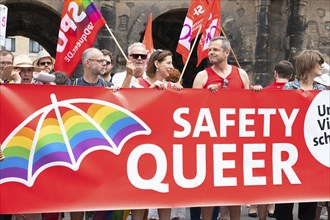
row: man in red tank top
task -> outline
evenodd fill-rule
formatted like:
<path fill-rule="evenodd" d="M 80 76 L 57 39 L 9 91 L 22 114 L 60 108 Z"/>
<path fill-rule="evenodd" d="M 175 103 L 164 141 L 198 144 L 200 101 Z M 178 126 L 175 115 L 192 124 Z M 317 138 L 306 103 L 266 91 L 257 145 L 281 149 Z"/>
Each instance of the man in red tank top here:
<path fill-rule="evenodd" d="M 212 66 L 205 69 L 197 74 L 193 84 L 193 88 L 206 88 L 214 92 L 220 89 L 249 89 L 249 78 L 245 70 L 232 65 L 228 65 L 228 57 L 230 53 L 230 48 L 231 48 L 229 40 L 221 36 L 222 37 L 216 37 L 211 40 L 209 45 L 208 58 Z"/>
<path fill-rule="evenodd" d="M 193 88 L 203 88 L 208 89 L 214 93 L 220 89 L 249 89 L 250 84 L 248 75 L 245 70 L 232 65 L 228 65 L 228 57 L 230 53 L 231 46 L 229 40 L 221 36 L 213 38 L 210 42 L 208 52 L 208 58 L 212 66 L 205 69 L 197 74 L 193 83 Z M 241 212 L 241 206 L 228 206 L 231 220 L 239 220 Z M 211 219 L 214 207 L 202 207 L 202 219 Z"/>

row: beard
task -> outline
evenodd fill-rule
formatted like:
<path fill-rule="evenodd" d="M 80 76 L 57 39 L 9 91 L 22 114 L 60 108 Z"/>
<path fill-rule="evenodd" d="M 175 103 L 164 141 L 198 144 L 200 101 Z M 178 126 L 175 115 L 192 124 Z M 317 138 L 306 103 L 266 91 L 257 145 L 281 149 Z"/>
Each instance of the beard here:
<path fill-rule="evenodd" d="M 98 72 L 98 75 L 105 75 L 106 73 L 106 69 L 105 68 L 101 68 Z"/>

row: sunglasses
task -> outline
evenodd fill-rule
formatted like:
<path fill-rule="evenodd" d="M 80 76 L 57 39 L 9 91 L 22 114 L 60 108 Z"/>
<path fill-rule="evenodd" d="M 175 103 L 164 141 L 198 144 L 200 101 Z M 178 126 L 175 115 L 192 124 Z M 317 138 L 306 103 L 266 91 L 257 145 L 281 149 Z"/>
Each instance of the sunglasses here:
<path fill-rule="evenodd" d="M 222 88 L 223 89 L 227 89 L 227 88 L 229 81 L 229 80 L 225 78 L 223 81 Z"/>
<path fill-rule="evenodd" d="M 139 59 L 139 58 L 143 60 L 147 59 L 147 55 L 145 54 L 131 54 L 128 56 L 130 56 L 134 59 Z"/>
<path fill-rule="evenodd" d="M 39 65 L 42 66 L 49 65 L 47 66 L 52 65 L 52 62 L 40 62 Z"/>

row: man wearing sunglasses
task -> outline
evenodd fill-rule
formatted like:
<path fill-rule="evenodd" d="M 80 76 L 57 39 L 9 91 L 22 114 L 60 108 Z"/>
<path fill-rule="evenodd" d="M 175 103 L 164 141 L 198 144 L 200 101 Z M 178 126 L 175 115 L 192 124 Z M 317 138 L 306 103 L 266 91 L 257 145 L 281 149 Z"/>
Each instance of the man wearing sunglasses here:
<path fill-rule="evenodd" d="M 52 58 L 48 52 L 42 50 L 38 52 L 36 60 L 33 63 L 33 65 L 37 66 L 43 69 L 41 70 L 48 73 L 51 73 L 53 70 L 55 62 L 55 59 L 53 57 Z"/>
<path fill-rule="evenodd" d="M 250 84 L 249 82 L 249 78 L 245 70 L 232 65 L 228 65 L 228 57 L 230 53 L 231 46 L 229 40 L 221 36 L 219 37 L 214 37 L 210 42 L 208 50 L 208 58 L 212 66 L 211 66 L 200 72 L 196 76 L 193 83 L 193 88 L 207 89 L 212 92 L 216 92 L 220 89 L 249 89 Z M 241 212 L 241 206 L 227 206 L 229 211 L 231 220 L 239 220 Z M 212 219 L 212 215 L 214 207 L 201 207 L 202 219 Z M 193 220 L 194 218 L 190 218 Z"/>
<path fill-rule="evenodd" d="M 136 79 L 141 77 L 145 72 L 146 63 L 147 59 L 147 50 L 144 44 L 139 42 L 135 42 L 137 43 L 134 43 L 128 47 L 128 65 L 133 65 L 134 70 L 133 77 L 131 80 L 129 88 L 130 87 L 140 87 Z M 115 74 L 113 77 L 112 81 L 114 85 L 122 87 L 123 85 L 124 80 L 126 76 L 126 71 L 122 72 L 120 72 Z"/>

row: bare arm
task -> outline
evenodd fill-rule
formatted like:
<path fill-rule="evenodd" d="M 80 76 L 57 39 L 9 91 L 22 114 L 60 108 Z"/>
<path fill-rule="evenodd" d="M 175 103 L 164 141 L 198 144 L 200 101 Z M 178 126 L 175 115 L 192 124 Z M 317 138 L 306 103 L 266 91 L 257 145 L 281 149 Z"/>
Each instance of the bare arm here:
<path fill-rule="evenodd" d="M 193 84 L 193 88 L 203 88 L 207 80 L 207 73 L 204 69 L 203 71 L 198 72 L 194 80 Z"/>
<path fill-rule="evenodd" d="M 244 89 L 250 89 L 250 81 L 248 75 L 245 70 L 244 70 L 240 68 L 239 69 L 240 76 L 242 80 L 244 85 Z"/>

